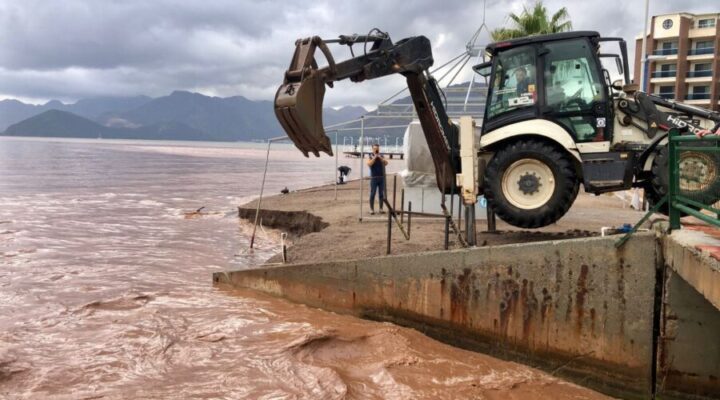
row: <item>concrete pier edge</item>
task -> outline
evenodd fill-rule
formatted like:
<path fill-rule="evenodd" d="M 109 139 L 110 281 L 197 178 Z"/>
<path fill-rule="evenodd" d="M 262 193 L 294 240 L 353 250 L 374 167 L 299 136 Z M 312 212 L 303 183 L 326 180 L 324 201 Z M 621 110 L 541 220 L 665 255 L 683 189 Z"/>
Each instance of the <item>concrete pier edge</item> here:
<path fill-rule="evenodd" d="M 696 299 L 675 287 L 668 291 L 668 277 L 678 275 L 666 272 L 662 240 L 658 240 L 653 233 L 636 234 L 621 250 L 614 247 L 616 237 L 590 238 L 409 254 L 376 258 L 268 267 L 250 270 L 218 272 L 213 275 L 214 284 L 250 288 L 323 309 L 411 327 L 443 342 L 533 366 L 610 395 L 625 398 L 648 398 L 656 394 L 664 398 L 718 398 L 720 389 L 712 370 L 716 361 L 720 364 L 720 349 L 702 355 L 708 361 L 686 374 L 667 364 L 677 357 L 673 352 L 683 351 L 682 362 L 694 359 L 685 342 L 703 340 L 697 335 L 709 333 L 685 329 L 682 323 L 670 324 L 676 333 L 681 332 L 682 343 L 674 343 L 667 335 L 667 318 L 674 302 L 691 298 L 695 301 L 687 307 L 701 307 L 703 299 Z"/>

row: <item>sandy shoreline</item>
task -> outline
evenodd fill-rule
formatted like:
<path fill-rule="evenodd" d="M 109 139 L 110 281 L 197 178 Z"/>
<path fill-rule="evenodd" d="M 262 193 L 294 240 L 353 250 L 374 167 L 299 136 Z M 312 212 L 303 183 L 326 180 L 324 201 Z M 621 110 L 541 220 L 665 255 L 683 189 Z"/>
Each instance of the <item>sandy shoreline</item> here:
<path fill-rule="evenodd" d="M 369 216 L 367 204 L 363 204 L 364 210 L 363 222 L 359 222 L 359 179 L 338 187 L 337 201 L 335 198 L 335 185 L 320 186 L 267 197 L 262 200 L 263 226 L 286 231 L 296 222 L 273 214 L 274 211 L 289 212 L 305 212 L 317 217 L 328 226 L 316 232 L 290 232 L 291 244 L 288 249 L 288 263 L 298 263 L 384 256 L 386 251 L 387 215 Z M 626 223 L 635 224 L 644 213 L 623 207 L 622 202 L 612 195 L 595 196 L 581 193 L 568 213 L 558 223 L 539 229 L 525 230 L 511 226 L 498 219 L 497 224 L 498 233 L 487 233 L 484 221 L 478 221 L 478 245 L 482 246 L 564 239 L 568 238 L 599 235 L 602 226 L 619 226 Z M 392 254 L 397 254 L 436 250 L 442 250 L 444 245 L 444 222 L 440 219 L 413 217 L 410 240 L 405 240 L 398 228 L 393 226 Z M 252 218 L 258 199 L 239 206 L 252 209 Z M 452 233 L 450 239 L 450 249 L 461 247 Z M 281 262 L 280 254 L 270 258 L 269 263 Z"/>

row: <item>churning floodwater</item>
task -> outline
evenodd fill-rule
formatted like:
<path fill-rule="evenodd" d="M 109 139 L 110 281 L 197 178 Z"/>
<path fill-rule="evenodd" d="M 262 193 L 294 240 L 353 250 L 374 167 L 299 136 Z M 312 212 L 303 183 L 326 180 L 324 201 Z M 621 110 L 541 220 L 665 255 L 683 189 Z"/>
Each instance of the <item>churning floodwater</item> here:
<path fill-rule="evenodd" d="M 599 398 L 600 396 L 528 368 L 445 346 L 409 329 L 337 315 L 249 292 L 229 292 L 212 287 L 211 275 L 213 271 L 246 268 L 260 264 L 277 251 L 277 233 L 261 229 L 254 253 L 248 251 L 250 225 L 237 220 L 236 206 L 257 194 L 265 158 L 264 146 L 237 144 L 66 140 L 0 138 L 0 399 L 209 398 L 255 399 L 426 398 Z M 285 145 L 273 150 L 265 193 L 276 194 L 285 186 L 292 190 L 333 181 L 334 158 L 308 159 Z M 188 218 L 186 213 L 203 208 L 201 217 Z"/>

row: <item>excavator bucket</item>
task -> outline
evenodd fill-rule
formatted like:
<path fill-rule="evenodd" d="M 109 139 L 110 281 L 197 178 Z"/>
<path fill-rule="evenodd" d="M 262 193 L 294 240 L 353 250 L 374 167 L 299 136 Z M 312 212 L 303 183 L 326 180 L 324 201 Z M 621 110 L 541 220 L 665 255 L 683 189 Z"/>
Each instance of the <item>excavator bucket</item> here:
<path fill-rule="evenodd" d="M 313 37 L 296 41 L 296 49 L 289 69 L 286 73 L 284 82 L 277 91 L 274 103 L 275 114 L 284 130 L 295 145 L 306 157 L 311 153 L 319 157 L 319 152 L 324 152 L 329 155 L 333 155 L 331 143 L 325 133 L 322 117 L 326 80 L 325 75 L 327 69 L 318 69 L 314 56 L 315 48 L 319 46 L 334 69 L 334 63 L 327 47 L 319 37 Z"/>

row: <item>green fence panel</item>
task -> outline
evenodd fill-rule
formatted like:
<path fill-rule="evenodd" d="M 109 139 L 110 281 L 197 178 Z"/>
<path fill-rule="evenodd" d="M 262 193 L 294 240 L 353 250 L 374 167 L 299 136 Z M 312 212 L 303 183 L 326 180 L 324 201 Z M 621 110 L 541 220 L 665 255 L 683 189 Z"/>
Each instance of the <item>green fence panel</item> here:
<path fill-rule="evenodd" d="M 671 229 L 677 229 L 681 228 L 680 219 L 682 215 L 691 215 L 707 223 L 720 227 L 719 210 L 716 205 L 720 199 L 720 136 L 712 135 L 701 138 L 691 135 L 682 135 L 674 129 L 669 132 L 669 186 L 668 194 L 670 225 Z"/>

